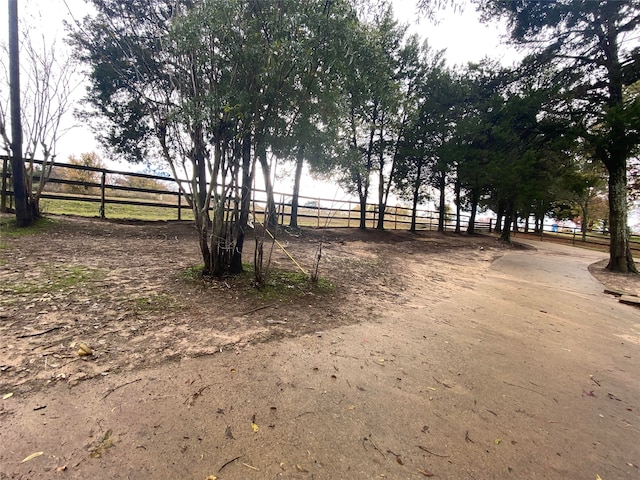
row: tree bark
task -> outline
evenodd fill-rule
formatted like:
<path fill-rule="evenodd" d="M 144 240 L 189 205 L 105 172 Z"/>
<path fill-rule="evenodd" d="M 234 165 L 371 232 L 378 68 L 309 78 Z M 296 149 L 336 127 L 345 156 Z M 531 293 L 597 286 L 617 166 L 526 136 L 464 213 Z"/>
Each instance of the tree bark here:
<path fill-rule="evenodd" d="M 439 196 L 439 207 L 438 228 L 438 232 L 444 232 L 445 230 L 446 201 L 445 195 L 446 179 L 446 175 L 444 171 L 440 171 L 438 180 Z"/>
<path fill-rule="evenodd" d="M 251 164 L 251 133 L 245 133 L 242 140 L 242 182 L 241 191 L 240 214 L 237 222 L 236 231 L 236 244 L 231 262 L 230 269 L 231 273 L 239 273 L 243 271 L 242 256 L 245 234 L 248 223 L 251 199 L 251 185 L 253 178 Z"/>
<path fill-rule="evenodd" d="M 475 234 L 475 225 L 477 209 L 479 201 L 479 195 L 476 189 L 471 190 L 471 211 L 466 233 L 470 235 Z"/>
<path fill-rule="evenodd" d="M 412 212 L 411 219 L 410 231 L 414 233 L 416 232 L 416 227 L 417 207 L 419 202 L 420 194 L 420 189 L 422 181 L 421 175 L 422 169 L 422 160 L 419 160 L 418 164 L 417 173 L 414 185 L 413 192 Z"/>
<path fill-rule="evenodd" d="M 258 157 L 263 173 L 267 198 L 267 216 L 265 224 L 270 228 L 276 228 L 278 221 L 278 216 L 274 196 L 273 185 L 271 181 L 271 168 L 268 162 L 266 150 L 262 144 L 257 150 L 258 152 Z"/>
<path fill-rule="evenodd" d="M 513 220 L 513 205 L 511 201 L 505 201 L 504 212 L 504 222 L 502 226 L 501 234 L 500 239 L 504 242 L 511 243 L 511 228 Z"/>
<path fill-rule="evenodd" d="M 612 165 L 609 169 L 609 203 L 610 255 L 609 262 L 606 269 L 623 273 L 638 273 L 632 255 L 628 239 L 627 215 L 626 164 L 626 160 L 616 165 Z"/>
<path fill-rule="evenodd" d="M 26 188 L 24 162 L 22 155 L 22 132 L 20 98 L 20 78 L 19 55 L 18 22 L 18 13 L 17 0 L 9 0 L 8 4 L 9 26 L 10 74 L 10 100 L 12 135 L 12 153 L 11 160 L 14 198 L 15 204 L 16 222 L 18 227 L 30 226 L 34 220 L 33 210 L 29 200 L 29 195 Z"/>
<path fill-rule="evenodd" d="M 299 151 L 296 163 L 296 167 L 293 191 L 291 209 L 290 224 L 289 224 L 291 228 L 298 228 L 298 217 L 299 197 L 301 178 L 303 169 L 304 161 L 304 152 L 305 148 L 303 144 L 300 151 Z"/>
<path fill-rule="evenodd" d="M 455 186 L 454 184 L 455 194 L 456 212 L 456 216 L 455 233 L 460 234 L 461 232 L 461 184 L 459 179 L 456 175 Z"/>

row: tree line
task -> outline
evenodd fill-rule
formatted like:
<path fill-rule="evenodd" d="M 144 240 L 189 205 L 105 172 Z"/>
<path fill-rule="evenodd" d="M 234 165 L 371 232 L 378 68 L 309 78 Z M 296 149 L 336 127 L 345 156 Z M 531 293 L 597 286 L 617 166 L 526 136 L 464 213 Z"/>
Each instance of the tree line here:
<path fill-rule="evenodd" d="M 268 194 L 267 226 L 278 219 L 273 198 L 273 174 L 279 160 L 296 163 L 292 221 L 294 225 L 302 170 L 305 161 L 313 172 L 331 176 L 360 200 L 360 228 L 365 228 L 366 203 L 375 198 L 380 215 L 377 227 L 383 229 L 385 208 L 391 192 L 412 203 L 414 212 L 432 189 L 439 192 L 440 229 L 444 229 L 445 191 L 454 191 L 457 217 L 464 208 L 473 214 L 467 232 L 474 233 L 474 216 L 479 207 L 494 209 L 503 240 L 509 241 L 513 222 L 533 216 L 538 227 L 547 213 L 567 214 L 567 207 L 579 208 L 585 229 L 596 198 L 607 183 L 611 240 L 609 270 L 636 271 L 628 241 L 628 197 L 627 164 L 637 156 L 640 122 L 640 49 L 627 40 L 639 33 L 640 1 L 594 1 L 562 0 L 555 2 L 497 0 L 473 2 L 486 20 L 505 18 L 512 42 L 528 46 L 528 54 L 519 65 L 508 69 L 488 59 L 462 67 L 449 67 L 440 53 L 396 21 L 390 2 L 369 0 L 91 0 L 96 12 L 70 28 L 77 57 L 89 68 L 87 101 L 101 140 L 113 153 L 137 163 L 161 156 L 176 178 L 185 176 L 191 180 L 183 192 L 194 210 L 205 274 L 214 275 L 242 271 L 242 252 L 249 213 L 251 187 L 259 165 Z M 424 18 L 450 2 L 422 0 L 418 4 Z"/>

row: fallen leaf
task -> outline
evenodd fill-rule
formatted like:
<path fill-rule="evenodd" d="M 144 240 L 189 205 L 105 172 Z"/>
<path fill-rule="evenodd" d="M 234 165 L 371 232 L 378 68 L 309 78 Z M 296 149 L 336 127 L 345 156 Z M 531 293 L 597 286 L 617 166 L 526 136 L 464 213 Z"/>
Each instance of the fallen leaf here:
<path fill-rule="evenodd" d="M 252 428 L 255 434 L 256 433 L 259 431 L 259 428 L 255 423 L 251 423 Z"/>
<path fill-rule="evenodd" d="M 99 458 L 110 448 L 115 444 L 116 440 L 112 436 L 112 430 L 107 430 L 104 435 L 99 445 L 90 452 L 90 458 Z"/>
<path fill-rule="evenodd" d="M 40 452 L 36 452 L 30 455 L 23 459 L 21 463 L 24 463 L 38 457 L 43 455 L 45 453 L 41 451 Z"/>
<path fill-rule="evenodd" d="M 93 352 L 91 348 L 84 343 L 79 343 L 79 348 L 77 352 L 78 356 L 88 356 L 93 354 Z"/>
<path fill-rule="evenodd" d="M 308 473 L 308 470 L 304 469 L 303 467 L 298 464 L 296 464 L 296 470 L 301 473 Z"/>
<path fill-rule="evenodd" d="M 596 475 L 596 480 L 602 480 L 602 478 L 598 475 Z"/>
<path fill-rule="evenodd" d="M 67 469 L 67 465 L 62 465 L 64 466 L 59 466 L 56 468 L 56 472 L 60 472 L 68 470 Z"/>
<path fill-rule="evenodd" d="M 596 397 L 593 390 L 589 391 L 583 390 L 583 395 L 585 396 Z"/>
<path fill-rule="evenodd" d="M 230 439 L 234 439 L 230 426 L 227 426 L 225 432 L 225 436 Z"/>
<path fill-rule="evenodd" d="M 357 407 L 354 405 L 350 405 L 348 408 L 348 410 L 353 410 Z"/>
<path fill-rule="evenodd" d="M 501 443 L 501 439 L 497 438 L 494 441 L 495 445 L 499 445 Z"/>
<path fill-rule="evenodd" d="M 433 477 L 434 475 L 433 473 L 427 470 L 423 469 L 419 469 L 416 471 L 426 477 Z"/>
<path fill-rule="evenodd" d="M 205 480 L 217 480 L 218 477 L 217 477 L 213 475 L 209 475 Z"/>
<path fill-rule="evenodd" d="M 5 393 L 7 394 L 3 395 L 3 400 L 5 400 L 12 397 L 13 396 L 13 392 L 9 392 L 11 393 Z"/>

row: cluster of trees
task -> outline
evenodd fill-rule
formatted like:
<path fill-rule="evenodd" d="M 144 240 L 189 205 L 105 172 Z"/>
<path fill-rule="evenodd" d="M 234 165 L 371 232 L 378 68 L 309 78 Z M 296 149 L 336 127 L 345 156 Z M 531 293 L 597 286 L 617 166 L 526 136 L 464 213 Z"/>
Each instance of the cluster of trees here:
<path fill-rule="evenodd" d="M 361 228 L 365 228 L 365 206 L 374 196 L 380 213 L 377 228 L 383 228 L 385 207 L 391 192 L 411 202 L 414 208 L 434 189 L 439 192 L 440 229 L 444 229 L 445 191 L 454 191 L 458 220 L 461 208 L 473 213 L 468 231 L 473 234 L 475 213 L 480 205 L 497 211 L 502 238 L 507 241 L 516 218 L 535 217 L 537 229 L 548 212 L 569 215 L 581 214 L 583 229 L 607 190 L 611 241 L 609 269 L 636 272 L 628 241 L 627 214 L 627 162 L 637 156 L 640 133 L 640 48 L 629 49 L 640 28 L 640 2 L 636 0 L 597 1 L 473 0 L 485 19 L 506 18 L 512 41 L 527 46 L 530 53 L 518 68 L 506 69 L 488 60 L 456 70 L 445 65 L 442 52 L 435 52 L 396 21 L 388 1 L 367 0 L 134 0 L 91 0 L 96 12 L 73 27 L 72 39 L 78 58 L 89 67 L 90 87 L 87 96 L 102 141 L 116 154 L 137 163 L 161 156 L 176 178 L 186 175 L 190 181 L 183 192 L 194 210 L 206 275 L 241 271 L 244 235 L 249 215 L 251 185 L 259 165 L 268 194 L 268 224 L 277 218 L 273 196 L 274 158 L 296 162 L 296 180 L 292 205 L 294 225 L 303 162 L 308 162 L 313 170 L 331 175 L 360 199 Z M 418 5 L 427 17 L 444 4 L 461 5 L 454 1 L 420 0 Z"/>

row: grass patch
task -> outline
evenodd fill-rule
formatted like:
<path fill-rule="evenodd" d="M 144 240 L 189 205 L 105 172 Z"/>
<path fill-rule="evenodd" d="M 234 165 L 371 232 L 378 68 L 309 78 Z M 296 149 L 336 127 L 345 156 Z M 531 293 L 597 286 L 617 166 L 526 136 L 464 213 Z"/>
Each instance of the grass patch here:
<path fill-rule="evenodd" d="M 145 313 L 150 313 L 165 312 L 174 309 L 177 305 L 175 298 L 166 294 L 154 294 L 149 296 L 137 297 L 131 299 L 133 309 L 136 314 Z"/>
<path fill-rule="evenodd" d="M 3 293 L 18 294 L 38 294 L 65 291 L 81 286 L 88 286 L 92 289 L 91 283 L 103 280 L 106 275 L 106 271 L 82 266 L 57 266 L 49 265 L 36 277 L 20 283 L 6 280 L 1 290 Z"/>
<path fill-rule="evenodd" d="M 308 294 L 321 295 L 327 295 L 334 292 L 335 286 L 327 280 L 322 278 L 315 283 L 311 282 L 310 277 L 299 271 L 290 271 L 277 269 L 270 272 L 266 284 L 260 288 L 256 288 L 254 277 L 254 266 L 249 263 L 243 263 L 243 273 L 226 277 L 222 280 L 233 288 L 244 292 L 264 301 L 284 301 L 301 297 Z M 185 283 L 202 285 L 203 280 L 213 283 L 221 280 L 211 279 L 205 279 L 202 274 L 205 265 L 201 264 L 185 268 L 180 275 Z"/>
<path fill-rule="evenodd" d="M 116 204 L 105 204 L 105 218 L 110 219 L 132 219 L 149 221 L 172 220 L 178 220 L 178 215 L 177 208 L 172 208 L 149 206 L 126 205 Z M 100 203 L 77 200 L 42 199 L 40 203 L 42 211 L 51 214 L 72 215 L 86 217 L 100 217 Z M 193 215 L 191 209 L 187 206 L 183 206 L 181 210 L 181 218 L 184 220 L 193 220 Z"/>
<path fill-rule="evenodd" d="M 45 217 L 37 219 L 33 224 L 27 227 L 18 227 L 15 218 L 10 216 L 3 216 L 0 219 L 0 236 L 7 238 L 17 238 L 28 235 L 32 235 L 44 233 L 48 231 L 59 223 L 57 220 Z M 2 248 L 7 248 L 5 244 L 2 244 Z"/>

